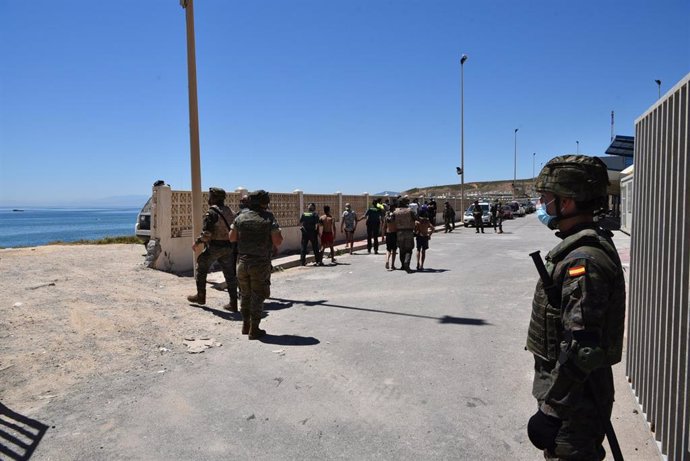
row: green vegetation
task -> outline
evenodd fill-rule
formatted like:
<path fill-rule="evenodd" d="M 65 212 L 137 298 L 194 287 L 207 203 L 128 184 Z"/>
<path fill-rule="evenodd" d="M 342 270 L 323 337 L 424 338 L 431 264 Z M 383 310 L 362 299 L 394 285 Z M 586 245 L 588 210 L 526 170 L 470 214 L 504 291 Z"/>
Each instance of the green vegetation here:
<path fill-rule="evenodd" d="M 68 242 L 58 241 L 49 242 L 48 245 L 79 245 L 88 244 L 92 245 L 115 244 L 139 244 L 144 243 L 138 237 L 134 236 L 115 236 L 94 240 L 87 240 L 85 239 L 72 242 Z"/>

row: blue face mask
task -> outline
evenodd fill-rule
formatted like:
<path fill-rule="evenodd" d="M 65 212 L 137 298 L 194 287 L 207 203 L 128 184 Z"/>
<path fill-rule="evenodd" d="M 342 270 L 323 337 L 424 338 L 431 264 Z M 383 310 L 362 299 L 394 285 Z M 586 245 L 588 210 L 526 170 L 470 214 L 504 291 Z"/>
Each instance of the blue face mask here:
<path fill-rule="evenodd" d="M 536 213 L 538 218 L 541 223 L 552 229 L 551 224 L 556 217 L 548 214 L 546 210 L 548 205 L 555 201 L 555 199 L 547 203 L 541 203 L 537 208 Z"/>

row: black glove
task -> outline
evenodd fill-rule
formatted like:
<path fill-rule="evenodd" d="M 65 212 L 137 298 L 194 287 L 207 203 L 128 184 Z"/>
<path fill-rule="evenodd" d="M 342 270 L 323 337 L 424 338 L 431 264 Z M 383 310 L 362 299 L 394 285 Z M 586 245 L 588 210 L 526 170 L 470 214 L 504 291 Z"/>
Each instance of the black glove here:
<path fill-rule="evenodd" d="M 551 451 L 556 447 L 555 439 L 562 425 L 562 420 L 544 413 L 539 409 L 530 419 L 527 427 L 529 439 L 534 446 L 542 450 L 547 449 Z"/>

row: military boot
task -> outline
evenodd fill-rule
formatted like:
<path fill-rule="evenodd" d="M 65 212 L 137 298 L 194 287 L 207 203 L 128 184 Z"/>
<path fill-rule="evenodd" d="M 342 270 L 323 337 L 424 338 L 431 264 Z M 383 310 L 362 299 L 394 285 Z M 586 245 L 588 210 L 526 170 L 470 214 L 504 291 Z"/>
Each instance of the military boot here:
<path fill-rule="evenodd" d="M 222 307 L 224 308 L 224 309 L 234 313 L 238 312 L 238 299 L 237 295 L 234 296 L 230 295 L 230 302 Z"/>
<path fill-rule="evenodd" d="M 206 293 L 202 292 L 197 292 L 197 294 L 193 295 L 187 296 L 187 300 L 192 303 L 203 305 L 205 305 L 206 301 Z"/>
<path fill-rule="evenodd" d="M 250 331 L 250 327 L 251 323 L 250 320 L 243 320 L 242 329 L 241 333 L 244 335 L 248 335 Z"/>
<path fill-rule="evenodd" d="M 259 325 L 261 320 L 260 319 L 258 320 L 251 320 L 250 324 L 249 335 L 248 339 L 251 340 L 255 340 L 260 338 L 266 335 L 266 331 L 259 328 Z"/>

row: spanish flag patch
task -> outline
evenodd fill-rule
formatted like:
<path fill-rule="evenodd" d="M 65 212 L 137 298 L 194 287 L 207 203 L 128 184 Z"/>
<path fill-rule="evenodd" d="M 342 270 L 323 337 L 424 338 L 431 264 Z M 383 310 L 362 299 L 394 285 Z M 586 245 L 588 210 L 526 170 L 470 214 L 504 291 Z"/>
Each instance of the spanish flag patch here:
<path fill-rule="evenodd" d="M 581 265 L 580 266 L 576 266 L 569 269 L 568 273 L 570 277 L 575 277 L 580 276 L 585 274 L 586 272 L 585 266 Z"/>

